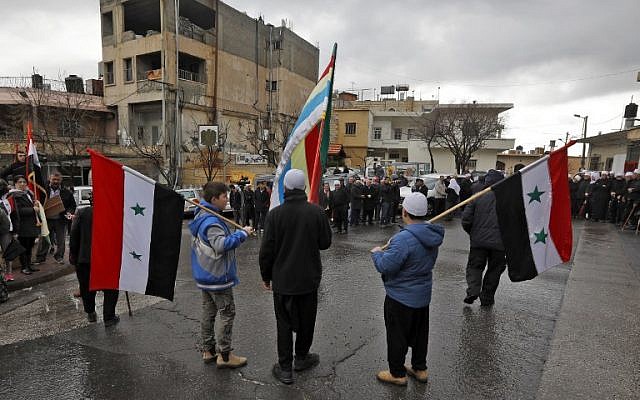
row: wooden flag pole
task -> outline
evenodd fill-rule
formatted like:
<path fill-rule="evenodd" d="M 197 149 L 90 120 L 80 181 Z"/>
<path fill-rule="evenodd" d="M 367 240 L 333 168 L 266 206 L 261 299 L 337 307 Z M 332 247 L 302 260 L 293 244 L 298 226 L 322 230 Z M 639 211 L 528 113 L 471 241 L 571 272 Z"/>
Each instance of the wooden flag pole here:
<path fill-rule="evenodd" d="M 128 309 L 128 313 L 130 317 L 132 316 L 132 312 L 130 302 L 129 295 L 128 291 L 125 291 L 126 300 Z"/>
<path fill-rule="evenodd" d="M 438 215 L 428 220 L 428 223 L 433 223 L 438 220 L 446 216 L 461 207 L 473 201 L 491 191 L 491 186 L 490 186 L 473 195 L 467 199 L 446 210 Z M 390 245 L 390 239 L 385 245 L 380 248 L 384 250 Z"/>
<path fill-rule="evenodd" d="M 221 219 L 227 223 L 239 229 L 243 229 L 244 227 L 234 221 L 229 219 L 214 211 L 210 209 L 205 207 L 200 204 L 189 199 L 184 198 L 186 199 L 184 200 L 193 205 L 194 205 L 202 210 L 211 214 Z M 251 234 L 255 236 L 255 231 Z"/>

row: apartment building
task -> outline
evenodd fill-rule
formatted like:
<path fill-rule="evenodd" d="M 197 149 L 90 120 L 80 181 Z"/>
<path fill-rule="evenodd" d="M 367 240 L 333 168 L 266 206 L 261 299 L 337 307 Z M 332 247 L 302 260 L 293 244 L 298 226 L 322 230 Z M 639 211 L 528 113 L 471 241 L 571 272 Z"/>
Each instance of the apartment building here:
<path fill-rule="evenodd" d="M 342 95 L 337 99 L 332 126 L 336 128 L 332 138 L 334 145 L 342 145 L 346 155 L 345 163 L 353 167 L 365 167 L 377 160 L 405 162 L 418 162 L 426 164 L 428 170 L 431 165 L 431 159 L 424 136 L 426 132 L 432 132 L 434 128 L 433 122 L 448 114 L 452 115 L 471 106 L 466 104 L 441 104 L 436 100 L 415 100 L 412 96 L 401 99 L 383 99 L 376 101 L 360 101 L 350 99 L 348 95 Z M 515 139 L 503 138 L 500 129 L 496 129 L 495 135 L 485 141 L 483 148 L 475 153 L 466 167 L 471 170 L 486 170 L 496 167 L 497 155 L 505 150 L 514 148 Z M 455 160 L 450 150 L 434 141 L 431 145 L 434 168 L 440 172 L 455 172 Z M 491 118 L 497 118 L 502 113 L 512 108 L 513 104 L 473 103 L 475 109 Z"/>
<path fill-rule="evenodd" d="M 260 17 L 252 18 L 220 1 L 212 0 L 100 0 L 102 36 L 102 61 L 100 65 L 104 82 L 105 104 L 116 107 L 121 143 L 133 146 L 161 146 L 166 152 L 166 158 L 179 168 L 179 182 L 185 186 L 204 184 L 204 176 L 198 162 L 198 133 L 201 126 L 217 125 L 222 149 L 218 179 L 238 180 L 241 175 L 248 176 L 272 171 L 279 158 L 279 151 L 303 104 L 316 83 L 318 75 L 318 48 L 299 37 L 283 23 L 279 26 L 268 24 Z"/>

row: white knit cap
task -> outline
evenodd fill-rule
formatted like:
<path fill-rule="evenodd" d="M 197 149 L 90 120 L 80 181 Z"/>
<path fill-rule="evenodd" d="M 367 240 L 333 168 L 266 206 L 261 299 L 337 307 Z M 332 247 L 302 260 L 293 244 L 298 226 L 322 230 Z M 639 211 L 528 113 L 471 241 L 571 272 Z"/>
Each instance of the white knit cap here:
<path fill-rule="evenodd" d="M 418 192 L 412 192 L 405 197 L 402 204 L 404 209 L 410 214 L 416 216 L 425 216 L 428 211 L 428 202 L 426 197 L 422 193 Z"/>
<path fill-rule="evenodd" d="M 306 185 L 305 182 L 305 177 L 303 171 L 296 169 L 290 169 L 285 175 L 284 179 L 284 183 L 285 189 L 294 189 L 305 190 Z"/>

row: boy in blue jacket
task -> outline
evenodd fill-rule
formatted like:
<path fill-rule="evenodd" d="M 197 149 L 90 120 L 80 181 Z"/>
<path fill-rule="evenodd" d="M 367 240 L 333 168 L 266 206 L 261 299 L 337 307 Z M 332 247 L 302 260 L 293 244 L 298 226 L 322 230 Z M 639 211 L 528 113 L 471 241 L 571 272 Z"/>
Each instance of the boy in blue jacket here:
<path fill-rule="evenodd" d="M 371 250 L 374 266 L 382 275 L 386 293 L 384 305 L 384 316 L 387 335 L 387 354 L 389 369 L 378 373 L 377 378 L 381 381 L 403 386 L 407 384 L 407 374 L 422 382 L 426 382 L 428 377 L 426 361 L 428 343 L 429 313 L 432 285 L 432 272 L 444 234 L 444 228 L 440 225 L 429 224 L 424 221 L 428 208 L 427 198 L 420 192 L 412 192 L 403 200 L 402 219 L 405 224 L 404 229 L 391 238 L 387 249 L 376 247 Z M 408 347 L 412 348 L 411 366 L 404 365 Z"/>
<path fill-rule="evenodd" d="M 193 236 L 191 256 L 192 273 L 198 287 L 202 290 L 203 310 L 201 325 L 203 348 L 203 361 L 207 363 L 216 362 L 218 368 L 237 368 L 246 365 L 248 359 L 231 354 L 232 327 L 235 315 L 235 307 L 232 288 L 239 283 L 235 255 L 235 248 L 239 247 L 254 230 L 250 227 L 246 227 L 233 233 L 221 219 L 198 208 L 193 221 L 188 225 Z M 208 182 L 203 189 L 203 199 L 199 204 L 220 214 L 227 204 L 227 186 L 220 182 Z M 214 328 L 215 319 L 218 312 L 220 316 L 218 326 Z"/>

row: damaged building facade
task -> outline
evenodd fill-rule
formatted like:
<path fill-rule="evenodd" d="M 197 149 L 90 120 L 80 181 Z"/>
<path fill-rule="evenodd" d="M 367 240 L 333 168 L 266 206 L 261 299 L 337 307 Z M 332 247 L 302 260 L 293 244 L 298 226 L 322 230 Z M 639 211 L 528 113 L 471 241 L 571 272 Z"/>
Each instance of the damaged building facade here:
<path fill-rule="evenodd" d="M 307 97 L 315 85 L 318 75 L 318 48 L 302 39 L 285 26 L 266 25 L 261 17 L 255 19 L 217 0 L 101 0 L 102 61 L 99 68 L 103 77 L 105 105 L 116 107 L 120 143 L 133 148 L 139 153 L 154 152 L 162 155 L 165 168 L 175 172 L 176 181 L 183 186 L 202 185 L 206 179 L 200 157 L 202 146 L 199 140 L 199 131 L 204 126 L 218 126 L 216 180 L 237 181 L 240 177 L 273 172 L 283 143 Z"/>

